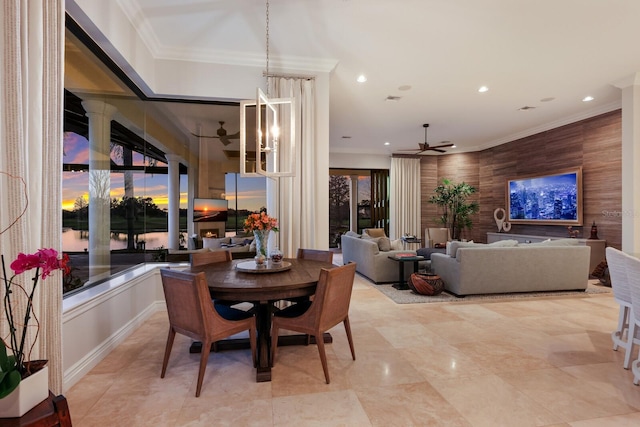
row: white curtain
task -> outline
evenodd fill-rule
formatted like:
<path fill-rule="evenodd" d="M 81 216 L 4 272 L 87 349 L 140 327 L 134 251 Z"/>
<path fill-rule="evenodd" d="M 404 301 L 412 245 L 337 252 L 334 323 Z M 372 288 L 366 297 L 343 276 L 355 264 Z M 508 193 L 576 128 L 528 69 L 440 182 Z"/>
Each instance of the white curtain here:
<path fill-rule="evenodd" d="M 269 92 L 271 97 L 278 98 L 293 98 L 295 102 L 295 116 L 296 120 L 295 129 L 295 176 L 268 180 L 267 191 L 267 209 L 269 214 L 277 217 L 280 225 L 280 231 L 278 235 L 279 246 L 285 257 L 294 257 L 298 248 L 317 248 L 318 243 L 317 230 L 315 226 L 318 209 L 316 207 L 316 185 L 328 185 L 328 183 L 317 183 L 317 167 L 315 161 L 317 154 L 315 119 L 315 80 L 307 78 L 269 77 Z"/>
<path fill-rule="evenodd" d="M 0 179 L 0 230 L 8 229 L 0 235 L 0 253 L 4 255 L 7 273 L 11 274 L 9 264 L 19 252 L 32 253 L 41 248 L 61 249 L 61 195 L 64 31 L 64 0 L 33 1 L 29 0 L 3 0 L 1 11 L 3 38 L 0 68 L 2 83 L 0 118 Z M 56 394 L 62 393 L 61 333 L 62 277 L 58 272 L 39 284 L 34 303 L 34 314 L 40 325 L 39 337 L 29 359 L 49 359 L 49 387 Z M 3 339 L 9 334 L 3 309 L 0 321 Z M 28 340 L 33 341 L 36 329 L 30 328 Z M 27 285 L 29 273 L 21 275 Z M 21 218 L 9 227 L 16 217 Z M 16 307 L 20 313 L 25 307 Z M 26 204 L 26 211 L 19 217 Z M 11 179 L 8 174 L 19 178 Z"/>
<path fill-rule="evenodd" d="M 391 159 L 390 182 L 390 225 L 389 230 L 390 238 L 397 239 L 406 233 L 417 236 L 421 236 L 420 227 L 420 219 L 421 209 L 420 202 L 421 198 L 420 187 L 420 159 L 414 158 L 394 158 Z"/>

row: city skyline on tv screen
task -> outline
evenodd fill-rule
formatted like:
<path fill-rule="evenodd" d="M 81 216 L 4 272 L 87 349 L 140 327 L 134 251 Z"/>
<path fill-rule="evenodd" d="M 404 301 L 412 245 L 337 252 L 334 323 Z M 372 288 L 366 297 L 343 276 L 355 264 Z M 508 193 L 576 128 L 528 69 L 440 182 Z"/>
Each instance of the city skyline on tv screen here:
<path fill-rule="evenodd" d="M 527 179 L 509 180 L 509 220 L 556 221 L 579 221 L 579 204 L 578 171 L 561 174 Z"/>

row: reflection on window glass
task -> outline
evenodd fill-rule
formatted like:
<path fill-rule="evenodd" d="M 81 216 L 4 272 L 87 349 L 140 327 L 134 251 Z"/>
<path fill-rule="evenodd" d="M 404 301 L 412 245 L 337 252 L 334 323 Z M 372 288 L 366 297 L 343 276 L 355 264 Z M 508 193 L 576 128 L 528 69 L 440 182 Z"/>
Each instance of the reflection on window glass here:
<path fill-rule="evenodd" d="M 64 292 L 77 288 L 96 277 L 96 271 L 91 264 L 90 229 L 108 223 L 110 228 L 104 233 L 108 237 L 106 242 L 98 241 L 93 250 L 106 252 L 106 262 L 99 263 L 101 278 L 109 276 L 139 263 L 153 261 L 160 251 L 168 246 L 168 181 L 167 164 L 118 144 L 110 143 L 110 170 L 90 170 L 89 159 L 89 143 L 85 137 L 73 132 L 65 132 L 64 139 L 62 204 L 63 223 L 62 250 L 71 257 L 72 275 L 65 279 Z M 187 174 L 180 174 L 180 246 L 187 247 Z M 106 204 L 104 211 L 108 217 L 104 217 L 95 224 L 91 220 L 90 211 L 92 203 Z"/>
<path fill-rule="evenodd" d="M 229 212 L 226 227 L 227 233 L 234 235 L 243 233 L 243 224 L 249 213 L 257 212 L 266 207 L 266 177 L 242 177 L 237 173 L 227 173 L 225 179 L 225 192 L 228 202 Z"/>

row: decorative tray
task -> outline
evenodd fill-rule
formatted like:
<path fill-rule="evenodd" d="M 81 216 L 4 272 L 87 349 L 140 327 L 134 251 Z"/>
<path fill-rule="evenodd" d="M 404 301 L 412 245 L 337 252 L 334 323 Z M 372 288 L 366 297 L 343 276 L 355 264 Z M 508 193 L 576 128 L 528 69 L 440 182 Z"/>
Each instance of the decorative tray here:
<path fill-rule="evenodd" d="M 269 261 L 261 265 L 257 265 L 255 261 L 247 261 L 236 264 L 236 269 L 241 272 L 252 273 L 256 274 L 280 272 L 288 270 L 291 268 L 291 263 L 286 261 L 282 261 L 279 265 L 275 265 Z"/>

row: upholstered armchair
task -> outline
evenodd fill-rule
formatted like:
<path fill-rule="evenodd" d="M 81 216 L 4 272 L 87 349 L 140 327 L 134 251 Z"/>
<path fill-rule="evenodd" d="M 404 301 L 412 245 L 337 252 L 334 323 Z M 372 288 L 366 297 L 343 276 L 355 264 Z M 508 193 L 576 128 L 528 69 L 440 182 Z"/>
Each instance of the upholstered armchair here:
<path fill-rule="evenodd" d="M 448 228 L 425 228 L 425 248 L 432 248 L 436 247 L 436 244 L 445 246 L 447 242 L 452 241 L 450 231 Z"/>

